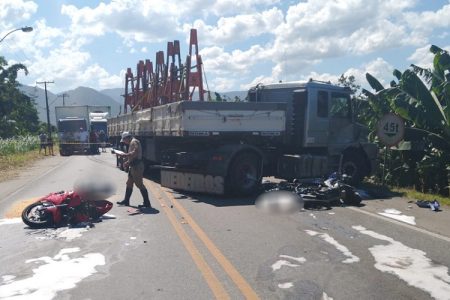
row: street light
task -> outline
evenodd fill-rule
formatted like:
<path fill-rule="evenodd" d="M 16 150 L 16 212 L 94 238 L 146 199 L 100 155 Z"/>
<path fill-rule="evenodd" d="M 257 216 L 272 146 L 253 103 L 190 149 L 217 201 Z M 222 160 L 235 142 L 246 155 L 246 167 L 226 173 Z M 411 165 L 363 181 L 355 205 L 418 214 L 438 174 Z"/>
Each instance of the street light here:
<path fill-rule="evenodd" d="M 33 27 L 29 26 L 25 26 L 25 27 L 15 29 L 7 33 L 0 41 L 1 42 L 10 34 L 16 31 L 19 31 L 20 30 L 24 32 L 29 32 L 33 31 Z"/>

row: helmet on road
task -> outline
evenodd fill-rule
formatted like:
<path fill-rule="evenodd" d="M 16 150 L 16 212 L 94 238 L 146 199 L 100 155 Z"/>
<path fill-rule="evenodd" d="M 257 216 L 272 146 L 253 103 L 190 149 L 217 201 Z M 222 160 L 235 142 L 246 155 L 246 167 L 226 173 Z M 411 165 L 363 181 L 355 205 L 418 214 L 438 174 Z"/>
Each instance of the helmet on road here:
<path fill-rule="evenodd" d="M 130 132 L 126 131 L 125 131 L 121 134 L 121 138 L 120 142 L 123 142 L 125 138 L 131 137 L 132 136 Z"/>

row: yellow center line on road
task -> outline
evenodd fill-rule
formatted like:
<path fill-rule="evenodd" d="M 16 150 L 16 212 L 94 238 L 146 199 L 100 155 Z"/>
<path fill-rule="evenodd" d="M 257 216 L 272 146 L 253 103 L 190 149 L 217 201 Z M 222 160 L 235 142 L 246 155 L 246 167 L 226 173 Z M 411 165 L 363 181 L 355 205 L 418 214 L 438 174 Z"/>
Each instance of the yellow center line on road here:
<path fill-rule="evenodd" d="M 237 270 L 231 263 L 223 254 L 219 249 L 211 240 L 201 228 L 188 213 L 184 208 L 173 196 L 168 190 L 164 188 L 159 186 L 161 191 L 171 200 L 174 206 L 181 214 L 187 222 L 191 227 L 198 237 L 204 244 L 209 251 L 236 285 L 239 289 L 246 299 L 260 299 L 256 293 L 250 285 Z"/>
<path fill-rule="evenodd" d="M 230 297 L 219 280 L 198 250 L 194 243 L 183 228 L 181 224 L 177 219 L 174 213 L 168 206 L 163 198 L 164 197 L 158 197 L 161 206 L 182 242 L 194 261 L 197 267 L 201 272 L 203 276 L 214 295 L 216 299 L 230 299 Z M 158 190 L 154 188 L 154 184 L 150 184 L 149 188 L 154 196 L 158 196 Z"/>

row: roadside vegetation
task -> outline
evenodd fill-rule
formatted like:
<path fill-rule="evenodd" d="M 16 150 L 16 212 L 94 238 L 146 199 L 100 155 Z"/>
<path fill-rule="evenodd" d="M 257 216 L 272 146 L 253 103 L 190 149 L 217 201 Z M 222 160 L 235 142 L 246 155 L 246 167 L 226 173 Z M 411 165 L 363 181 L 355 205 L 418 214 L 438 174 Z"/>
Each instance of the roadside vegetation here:
<path fill-rule="evenodd" d="M 18 88 L 17 75 L 21 71 L 27 74 L 28 72 L 25 66 L 21 64 L 14 64 L 9 66 L 6 60 L 0 56 L 0 181 L 10 178 L 22 166 L 29 164 L 43 155 L 39 155 L 39 142 L 38 135 L 40 131 L 45 131 L 45 124 L 39 122 L 37 110 L 34 100 L 21 92 Z"/>
<path fill-rule="evenodd" d="M 356 84 L 353 76 L 341 76 L 339 84 L 351 87 L 355 93 L 354 109 L 358 116 L 358 121 L 368 126 L 371 131 L 369 138 L 380 145 L 380 169 L 372 181 L 379 183 L 385 183 L 391 187 L 401 187 L 396 191 L 401 191 L 415 198 L 426 199 L 434 199 L 441 195 L 441 201 L 449 205 L 450 143 L 450 56 L 448 52 L 434 45 L 429 49 L 434 56 L 432 68 L 428 69 L 413 65 L 408 69 L 402 72 L 398 70 L 393 71 L 393 79 L 387 87 L 383 86 L 378 79 L 367 72 L 366 78 L 373 91 L 363 90 Z M 394 112 L 404 119 L 406 127 L 404 141 L 391 149 L 386 149 L 377 139 L 375 133 L 378 120 L 387 112 Z"/>

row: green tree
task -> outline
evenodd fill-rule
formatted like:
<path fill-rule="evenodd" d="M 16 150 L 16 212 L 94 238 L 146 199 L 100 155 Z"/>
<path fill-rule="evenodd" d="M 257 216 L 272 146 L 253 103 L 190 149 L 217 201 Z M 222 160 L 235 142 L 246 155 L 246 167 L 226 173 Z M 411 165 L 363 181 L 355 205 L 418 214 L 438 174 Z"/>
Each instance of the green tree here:
<path fill-rule="evenodd" d="M 38 115 L 34 101 L 29 97 L 21 92 L 18 88 L 17 76 L 19 71 L 22 71 L 28 74 L 27 68 L 22 64 L 16 64 L 9 66 L 4 57 L 0 57 L 0 138 L 6 138 L 19 135 L 33 134 L 37 133 L 39 122 Z"/>

